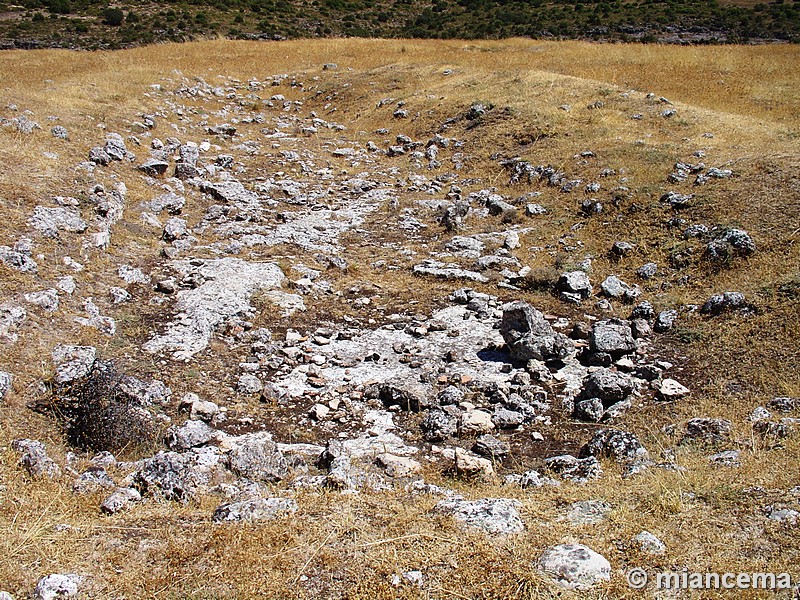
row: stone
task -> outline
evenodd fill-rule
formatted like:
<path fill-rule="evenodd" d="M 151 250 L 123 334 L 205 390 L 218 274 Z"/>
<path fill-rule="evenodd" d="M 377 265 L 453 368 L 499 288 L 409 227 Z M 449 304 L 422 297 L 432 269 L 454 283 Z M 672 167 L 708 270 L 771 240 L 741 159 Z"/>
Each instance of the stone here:
<path fill-rule="evenodd" d="M 440 392 L 437 396 L 437 403 L 442 406 L 451 405 L 456 405 L 460 403 L 464 400 L 464 393 L 458 388 L 451 385 Z"/>
<path fill-rule="evenodd" d="M 580 207 L 581 213 L 585 216 L 589 217 L 603 213 L 603 204 L 595 199 L 586 199 L 580 202 Z"/>
<path fill-rule="evenodd" d="M 109 295 L 113 304 L 121 304 L 127 302 L 129 302 L 132 298 L 131 294 L 123 288 L 114 286 L 109 289 Z"/>
<path fill-rule="evenodd" d="M 442 225 L 449 231 L 457 231 L 463 228 L 465 220 L 471 209 L 468 203 L 460 201 L 458 201 L 446 207 L 441 218 Z"/>
<path fill-rule="evenodd" d="M 97 467 L 106 468 L 113 467 L 117 465 L 117 461 L 113 454 L 107 451 L 101 451 L 94 456 L 90 461 L 90 465 Z"/>
<path fill-rule="evenodd" d="M 259 394 L 264 390 L 264 383 L 257 377 L 249 373 L 245 373 L 239 376 L 239 380 L 236 386 L 236 391 L 242 394 L 246 394 L 250 395 Z"/>
<path fill-rule="evenodd" d="M 678 316 L 678 312 L 675 310 L 660 311 L 653 327 L 654 331 L 658 333 L 663 333 L 673 328 L 674 323 Z"/>
<path fill-rule="evenodd" d="M 585 483 L 590 479 L 597 478 L 603 473 L 598 460 L 592 456 L 579 459 L 571 455 L 561 455 L 545 459 L 545 465 L 547 468 L 566 480 L 574 481 L 576 483 Z"/>
<path fill-rule="evenodd" d="M 666 546 L 661 540 L 649 531 L 645 530 L 633 537 L 632 541 L 642 553 L 653 555 L 663 555 L 666 551 Z"/>
<path fill-rule="evenodd" d="M 690 390 L 675 380 L 667 378 L 662 381 L 657 392 L 657 398 L 662 401 L 674 401 L 683 398 L 689 394 Z"/>
<path fill-rule="evenodd" d="M 134 487 L 142 494 L 152 496 L 160 500 L 175 501 L 185 503 L 196 498 L 210 483 L 214 477 L 222 472 L 221 455 L 218 449 L 213 447 L 204 447 L 182 453 L 170 452 L 160 452 L 148 459 L 144 460 L 141 467 L 133 476 Z"/>
<path fill-rule="evenodd" d="M 116 323 L 113 318 L 101 315 L 98 307 L 93 302 L 92 298 L 87 298 L 83 304 L 84 309 L 87 313 L 89 317 L 78 317 L 74 319 L 75 322 L 88 327 L 92 327 L 105 334 L 111 336 L 115 335 L 116 331 Z"/>
<path fill-rule="evenodd" d="M 166 435 L 166 442 L 168 447 L 172 450 L 179 452 L 185 451 L 189 449 L 219 442 L 221 438 L 221 432 L 208 426 L 204 421 L 196 420 L 188 420 L 182 426 L 169 428 Z"/>
<path fill-rule="evenodd" d="M 75 574 L 52 574 L 40 579 L 37 583 L 33 593 L 34 600 L 54 600 L 71 597 L 77 595 L 80 587 L 84 580 L 82 576 Z"/>
<path fill-rule="evenodd" d="M 119 277 L 129 284 L 144 284 L 146 285 L 150 283 L 150 277 L 144 274 L 140 269 L 126 265 L 122 265 L 117 268 L 117 273 Z"/>
<path fill-rule="evenodd" d="M 285 478 L 288 473 L 288 466 L 285 458 L 269 434 L 265 432 L 256 432 L 226 439 L 222 445 L 228 449 L 227 462 L 230 470 L 240 476 L 259 481 L 276 482 Z"/>
<path fill-rule="evenodd" d="M 498 439 L 491 435 L 486 434 L 478 436 L 472 450 L 476 453 L 494 460 L 500 460 L 509 454 L 510 450 L 510 446 L 508 443 Z"/>
<path fill-rule="evenodd" d="M 519 514 L 518 508 L 522 505 L 519 501 L 501 498 L 487 498 L 476 500 L 448 499 L 440 501 L 434 508 L 435 512 L 449 514 L 466 527 L 490 534 L 499 534 L 504 535 L 521 533 L 524 529 L 524 524 Z"/>
<path fill-rule="evenodd" d="M 491 479 L 495 474 L 493 466 L 490 460 L 472 455 L 460 448 L 455 448 L 454 452 L 455 460 L 454 462 L 455 472 L 462 477 L 470 478 Z"/>
<path fill-rule="evenodd" d="M 215 403 L 211 401 L 206 401 L 199 399 L 195 394 L 191 401 L 189 405 L 190 415 L 190 419 L 208 422 L 212 421 L 216 415 L 220 413 L 220 407 Z M 182 399 L 182 404 L 186 402 L 188 394 Z"/>
<path fill-rule="evenodd" d="M 768 408 L 783 413 L 788 413 L 793 411 L 800 410 L 800 398 L 782 397 L 775 397 L 767 403 Z"/>
<path fill-rule="evenodd" d="M 712 295 L 704 304 L 701 309 L 701 314 L 717 315 L 726 312 L 747 307 L 744 294 L 737 292 L 723 292 L 725 293 Z"/>
<path fill-rule="evenodd" d="M 445 280 L 463 280 L 474 281 L 480 283 L 487 283 L 490 281 L 488 277 L 478 272 L 461 268 L 457 263 L 446 263 L 430 259 L 426 259 L 421 263 L 414 265 L 412 272 L 416 275 L 426 275 Z"/>
<path fill-rule="evenodd" d="M 772 506 L 767 506 L 765 512 L 768 519 L 774 521 L 793 527 L 800 523 L 800 511 L 792 509 Z"/>
<path fill-rule="evenodd" d="M 740 460 L 740 451 L 736 450 L 728 450 L 708 456 L 708 460 L 711 465 L 729 467 L 738 467 L 741 465 Z"/>
<path fill-rule="evenodd" d="M 679 209 L 688 207 L 694 197 L 694 194 L 686 195 L 671 191 L 664 194 L 659 198 L 662 203 L 669 204 L 672 208 Z"/>
<path fill-rule="evenodd" d="M 655 313 L 651 303 L 647 301 L 643 301 L 635 306 L 631 312 L 630 317 L 631 320 L 642 319 L 642 320 L 651 321 L 655 318 Z"/>
<path fill-rule="evenodd" d="M 172 217 L 165 222 L 162 236 L 165 241 L 170 242 L 184 238 L 189 234 L 186 221 L 178 217 Z"/>
<path fill-rule="evenodd" d="M 355 475 L 354 469 L 351 460 L 349 456 L 344 455 L 335 458 L 331 461 L 328 467 L 328 474 L 325 481 L 326 487 L 339 490 L 352 490 L 356 488 Z"/>
<path fill-rule="evenodd" d="M 418 570 L 414 570 L 410 571 L 402 572 L 401 576 L 393 575 L 391 583 L 395 587 L 397 587 L 404 583 L 419 588 L 423 587 L 425 579 L 423 573 Z"/>
<path fill-rule="evenodd" d="M 557 290 L 563 293 L 575 294 L 582 299 L 590 298 L 593 290 L 588 275 L 583 271 L 573 271 L 562 274 L 557 283 Z"/>
<path fill-rule="evenodd" d="M 397 456 L 389 453 L 383 453 L 376 457 L 377 464 L 382 467 L 387 475 L 394 478 L 408 477 L 421 471 L 422 466 L 419 462 L 408 457 Z"/>
<path fill-rule="evenodd" d="M 324 420 L 328 416 L 330 412 L 330 408 L 323 404 L 318 403 L 313 406 L 309 412 L 309 415 L 313 420 L 318 421 Z"/>
<path fill-rule="evenodd" d="M 499 194 L 490 194 L 486 200 L 486 204 L 490 215 L 497 216 L 502 215 L 505 222 L 515 219 L 517 212 L 516 207 L 505 201 Z"/>
<path fill-rule="evenodd" d="M 457 431 L 458 423 L 456 419 L 442 411 L 434 410 L 426 414 L 420 424 L 424 439 L 430 442 L 442 442 L 454 436 Z"/>
<path fill-rule="evenodd" d="M 643 280 L 649 280 L 656 276 L 658 270 L 658 266 L 656 263 L 650 262 L 643 265 L 636 270 L 636 274 Z"/>
<path fill-rule="evenodd" d="M 736 254 L 740 256 L 749 256 L 756 252 L 756 245 L 750 236 L 746 231 L 734 228 L 720 232 L 715 238 L 707 244 L 705 254 L 706 258 L 711 261 L 719 263 L 726 261 L 732 254 Z"/>
<path fill-rule="evenodd" d="M 40 307 L 47 312 L 55 312 L 59 307 L 59 302 L 58 291 L 52 288 L 50 289 L 34 292 L 24 294 L 25 301 Z"/>
<path fill-rule="evenodd" d="M 13 377 L 11 373 L 3 371 L 0 371 L 0 401 L 4 400 L 12 388 L 13 381 Z"/>
<path fill-rule="evenodd" d="M 75 494 L 91 494 L 108 488 L 112 488 L 116 485 L 114 481 L 103 467 L 92 466 L 78 476 L 78 477 L 73 483 L 72 489 Z"/>
<path fill-rule="evenodd" d="M 218 124 L 220 125 L 210 126 L 206 128 L 207 133 L 211 135 L 216 135 L 226 137 L 230 137 L 234 136 L 236 132 L 236 128 L 232 125 L 228 124 Z"/>
<path fill-rule="evenodd" d="M 590 337 L 590 347 L 593 352 L 607 353 L 615 357 L 632 353 L 637 349 L 637 345 L 636 341 L 633 337 L 629 322 L 621 319 L 611 319 L 606 321 L 599 321 L 594 324 Z"/>
<path fill-rule="evenodd" d="M 525 489 L 540 488 L 546 486 L 558 487 L 561 483 L 556 480 L 544 476 L 535 470 L 530 470 L 518 476 L 513 475 L 506 478 L 511 477 L 509 483 L 514 483 Z"/>
<path fill-rule="evenodd" d="M 69 136 L 68 132 L 66 128 L 60 125 L 57 125 L 51 128 L 51 135 L 57 139 L 68 140 Z"/>
<path fill-rule="evenodd" d="M 605 407 L 625 399 L 633 392 L 633 383 L 630 376 L 620 372 L 607 369 L 599 369 L 589 374 L 583 384 L 581 396 L 588 399 L 593 398 L 601 399 Z"/>
<path fill-rule="evenodd" d="M 601 290 L 604 295 L 611 298 L 618 298 L 622 299 L 626 302 L 632 302 L 641 295 L 641 290 L 636 286 L 631 286 L 626 283 L 615 276 L 611 275 L 604 280 L 601 284 Z"/>
<path fill-rule="evenodd" d="M 20 463 L 32 478 L 37 479 L 55 479 L 61 476 L 61 469 L 47 454 L 44 444 L 36 440 L 24 439 L 16 439 L 11 443 L 12 449 L 20 454 Z"/>
<path fill-rule="evenodd" d="M 56 238 L 59 236 L 59 232 L 64 231 L 71 233 L 84 233 L 88 227 L 88 223 L 81 218 L 79 213 L 75 208 L 61 206 L 57 207 L 53 207 L 37 206 L 29 220 L 29 225 L 47 237 Z"/>
<path fill-rule="evenodd" d="M 178 314 L 163 333 L 155 336 L 143 345 L 143 351 L 150 353 L 172 350 L 172 358 L 176 360 L 188 360 L 207 346 L 215 330 L 229 319 L 255 311 L 248 300 L 258 290 L 267 290 L 280 287 L 286 278 L 280 268 L 272 263 L 247 262 L 233 257 L 213 260 L 205 260 L 199 265 L 191 264 L 201 261 L 175 261 L 170 264 L 185 280 L 192 279 L 198 283 L 195 288 L 179 290 L 175 304 Z"/>
<path fill-rule="evenodd" d="M 461 435 L 465 436 L 485 434 L 494 430 L 494 425 L 491 414 L 482 410 L 472 410 L 462 414 L 459 425 L 459 430 Z"/>
<path fill-rule="evenodd" d="M 708 444 L 715 444 L 726 441 L 729 437 L 733 426 L 729 420 L 717 418 L 692 418 L 687 422 L 684 436 L 681 442 L 696 442 Z"/>
<path fill-rule="evenodd" d="M 233 205 L 240 204 L 247 206 L 254 203 L 258 203 L 258 195 L 246 189 L 243 184 L 233 179 L 228 180 L 215 183 L 204 182 L 200 187 L 201 191 L 211 196 L 218 201 Z"/>
<path fill-rule="evenodd" d="M 590 399 L 581 400 L 575 403 L 573 414 L 574 418 L 587 422 L 599 422 L 603 417 L 606 411 L 603 402 L 598 398 L 588 398 Z"/>
<path fill-rule="evenodd" d="M 633 433 L 626 431 L 608 428 L 596 430 L 590 441 L 580 451 L 580 458 L 590 457 L 611 458 L 618 462 L 641 460 L 648 457 L 648 452 Z"/>
<path fill-rule="evenodd" d="M 88 157 L 89 161 L 101 166 L 106 166 L 110 163 L 112 159 L 110 155 L 101 147 L 97 146 L 92 148 L 89 153 Z"/>
<path fill-rule="evenodd" d="M 552 579 L 561 587 L 572 590 L 587 590 L 600 583 L 610 581 L 611 575 L 611 567 L 609 562 L 601 555 L 586 546 L 579 544 L 562 544 L 547 548 L 538 561 L 538 569 Z"/>
<path fill-rule="evenodd" d="M 74 277 L 69 275 L 59 278 L 59 279 L 56 285 L 57 289 L 67 294 L 72 295 L 75 291 L 77 287 L 77 283 Z"/>
<path fill-rule="evenodd" d="M 121 135 L 114 133 L 108 133 L 106 139 L 106 143 L 103 149 L 105 152 L 112 160 L 121 161 L 126 158 L 128 154 L 125 142 Z"/>
<path fill-rule="evenodd" d="M 228 522 L 245 522 L 270 521 L 289 516 L 297 512 L 298 506 L 294 499 L 278 498 L 258 498 L 249 500 L 224 504 L 218 507 L 214 512 L 212 519 L 215 523 Z"/>
<path fill-rule="evenodd" d="M 131 505 L 141 501 L 141 495 L 136 489 L 128 487 L 116 489 L 113 493 L 103 500 L 100 507 L 102 512 L 106 514 L 116 514 L 125 510 L 129 509 Z"/>
<path fill-rule="evenodd" d="M 157 215 L 166 210 L 169 214 L 178 215 L 184 207 L 186 202 L 185 197 L 176 194 L 172 192 L 168 192 L 153 199 L 148 205 L 151 211 Z"/>
<path fill-rule="evenodd" d="M 8 302 L 0 303 L 0 342 L 12 344 L 16 342 L 19 336 L 15 331 L 27 316 L 26 310 L 21 306 Z"/>
<path fill-rule="evenodd" d="M 428 398 L 429 393 L 425 387 L 417 383 L 400 379 L 385 381 L 379 387 L 378 396 L 384 406 L 388 407 L 393 406 L 398 406 L 405 411 L 417 412 L 429 406 L 430 402 Z"/>
<path fill-rule="evenodd" d="M 613 256 L 622 257 L 627 256 L 632 253 L 635 248 L 633 244 L 623 241 L 617 241 L 613 243 L 610 251 Z"/>
<path fill-rule="evenodd" d="M 637 340 L 649 337 L 652 335 L 652 329 L 649 322 L 644 319 L 635 319 L 631 321 L 631 329 L 633 337 Z"/>
<path fill-rule="evenodd" d="M 573 355 L 575 351 L 574 343 L 565 335 L 554 331 L 551 326 L 544 318 L 543 314 L 525 302 L 517 301 L 502 306 L 503 314 L 500 323 L 500 332 L 509 348 L 512 360 L 527 363 L 530 359 L 541 360 L 564 359 Z"/>
<path fill-rule="evenodd" d="M 0 246 L 0 261 L 7 266 L 23 273 L 36 273 L 38 269 L 38 265 L 30 256 L 30 252 L 21 252 L 6 246 Z"/>
<path fill-rule="evenodd" d="M 498 409 L 492 416 L 492 421 L 497 429 L 513 429 L 523 424 L 525 417 L 522 413 L 505 409 Z"/>
<path fill-rule="evenodd" d="M 56 369 L 54 380 L 57 384 L 70 384 L 87 376 L 91 371 L 97 358 L 97 351 L 95 347 L 88 346 L 57 345 L 52 352 L 52 359 Z"/>
<path fill-rule="evenodd" d="M 526 216 L 536 216 L 546 214 L 547 212 L 546 208 L 539 204 L 527 204 L 525 211 Z"/>
<path fill-rule="evenodd" d="M 450 251 L 459 254 L 468 258 L 478 258 L 484 249 L 485 244 L 479 240 L 472 237 L 460 236 L 455 236 L 446 244 L 446 248 Z"/>
<path fill-rule="evenodd" d="M 152 158 L 147 160 L 136 168 L 147 175 L 154 176 L 161 176 L 165 174 L 169 166 L 168 161 Z"/>

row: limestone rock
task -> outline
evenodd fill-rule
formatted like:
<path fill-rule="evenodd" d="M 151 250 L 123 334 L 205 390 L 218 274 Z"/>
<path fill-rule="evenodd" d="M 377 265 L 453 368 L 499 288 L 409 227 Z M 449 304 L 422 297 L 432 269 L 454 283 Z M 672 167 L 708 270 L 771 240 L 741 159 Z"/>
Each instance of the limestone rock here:
<path fill-rule="evenodd" d="M 561 544 L 547 549 L 539 559 L 538 566 L 542 572 L 552 578 L 558 585 L 567 589 L 578 590 L 587 590 L 602 582 L 610 581 L 611 569 L 610 563 L 601 555 L 581 544 Z"/>
<path fill-rule="evenodd" d="M 470 478 L 478 478 L 489 479 L 493 477 L 495 473 L 492 464 L 490 460 L 472 455 L 460 448 L 455 448 L 455 470 L 459 475 Z"/>
<path fill-rule="evenodd" d="M 626 431 L 608 428 L 604 428 L 596 431 L 588 443 L 581 449 L 580 457 L 610 457 L 619 462 L 646 459 L 648 452 L 633 433 Z"/>
<path fill-rule="evenodd" d="M 512 534 L 521 533 L 524 529 L 524 525 L 517 508 L 522 504 L 516 500 L 500 498 L 486 498 L 477 500 L 450 499 L 442 500 L 435 507 L 433 511 L 451 515 L 466 527 L 479 530 L 489 534 Z"/>
<path fill-rule="evenodd" d="M 252 312 L 254 308 L 249 304 L 250 296 L 257 291 L 277 288 L 286 280 L 279 266 L 272 263 L 253 263 L 233 258 L 224 258 L 215 260 L 195 261 L 176 261 L 171 264 L 185 279 L 191 278 L 200 283 L 195 287 L 179 291 L 176 306 L 178 314 L 173 322 L 168 325 L 165 332 L 156 336 L 142 346 L 146 352 L 172 351 L 172 357 L 177 360 L 188 360 L 207 346 L 215 330 L 230 318 Z"/>
<path fill-rule="evenodd" d="M 230 449 L 227 458 L 228 467 L 238 475 L 259 481 L 274 482 L 282 480 L 288 473 L 288 468 L 286 460 L 269 434 L 265 432 L 257 432 L 227 439 L 223 443 L 223 447 Z"/>
<path fill-rule="evenodd" d="M 575 353 L 574 344 L 566 335 L 554 331 L 541 312 L 524 302 L 517 301 L 502 306 L 503 314 L 500 324 L 500 332 L 509 348 L 513 360 L 522 362 L 526 362 L 532 359 L 539 360 L 564 359 Z"/>
<path fill-rule="evenodd" d="M 20 464 L 23 466 L 30 476 L 36 479 L 55 479 L 61 476 L 61 469 L 47 454 L 44 444 L 36 440 L 24 439 L 17 439 L 12 442 L 12 448 L 20 454 Z"/>
<path fill-rule="evenodd" d="M 38 581 L 33 593 L 34 600 L 54 600 L 71 597 L 77 595 L 80 587 L 84 580 L 82 576 L 75 574 L 52 574 L 42 578 Z"/>
<path fill-rule="evenodd" d="M 101 511 L 107 514 L 115 514 L 129 508 L 131 504 L 141 501 L 141 495 L 136 489 L 127 487 L 128 488 L 119 488 L 104 500 L 101 505 Z"/>
<path fill-rule="evenodd" d="M 249 500 L 225 504 L 218 507 L 213 514 L 212 520 L 217 523 L 239 521 L 252 522 L 273 520 L 293 514 L 299 509 L 295 500 L 283 498 L 258 498 Z"/>

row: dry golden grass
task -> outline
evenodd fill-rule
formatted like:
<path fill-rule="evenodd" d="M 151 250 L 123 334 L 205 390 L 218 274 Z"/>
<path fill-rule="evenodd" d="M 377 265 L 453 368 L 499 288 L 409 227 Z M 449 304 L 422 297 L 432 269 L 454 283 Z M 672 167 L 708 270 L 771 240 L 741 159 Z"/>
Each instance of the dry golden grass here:
<path fill-rule="evenodd" d="M 422 139 L 475 101 L 492 102 L 496 108 L 476 130 L 459 132 L 474 159 L 466 171 L 514 198 L 528 188 L 507 185 L 507 175 L 489 155 L 497 152 L 555 166 L 587 181 L 601 167 L 625 169 L 632 195 L 625 218 L 591 218 L 578 233 L 585 254 L 594 254 L 594 282 L 613 272 L 630 281 L 645 258 L 667 266 L 670 252 L 685 243 L 663 224 L 672 215 L 657 203 L 673 163 L 705 147 L 708 165 L 731 166 L 738 176 L 700 189 L 690 221 L 743 227 L 755 237 L 759 252 L 718 272 L 700 261 L 682 272 L 690 281 L 664 290 L 642 285 L 656 309 L 701 302 L 712 293 L 734 289 L 744 292 L 760 309 L 753 318 L 685 316 L 678 332 L 658 339 L 658 352 L 676 364 L 676 377 L 693 388 L 691 399 L 671 406 L 636 406 L 623 421 L 653 453 L 675 445 L 683 422 L 694 415 L 730 417 L 743 450 L 740 469 L 712 469 L 701 450 L 680 446 L 678 459 L 686 473 L 653 471 L 624 481 L 613 464 L 596 484 L 528 492 L 492 485 L 471 486 L 430 469 L 425 478 L 473 496 L 519 497 L 527 527 L 523 535 L 500 540 L 461 531 L 449 520 L 429 513 L 436 499 L 393 494 L 348 496 L 307 494 L 299 498 L 300 511 L 288 521 L 254 526 L 212 526 L 213 499 L 186 506 L 148 502 L 121 516 L 99 517 L 98 498 L 74 496 L 64 484 L 27 481 L 9 444 L 20 436 L 43 439 L 57 459 L 65 449 L 54 423 L 25 409 L 50 371 L 49 352 L 64 337 L 96 346 L 137 373 L 160 375 L 179 395 L 187 390 L 233 402 L 232 382 L 203 377 L 193 368 L 172 371 L 138 352 L 137 345 L 149 334 L 152 314 L 134 310 L 118 318 L 121 334 L 111 340 L 64 319 L 30 311 L 25 340 L 0 355 L 0 368 L 16 373 L 14 389 L 0 409 L 0 587 L 24 598 L 40 576 L 55 572 L 91 573 L 90 594 L 97 598 L 461 598 L 640 597 L 625 586 L 623 572 L 632 566 L 719 572 L 796 571 L 800 548 L 795 530 L 765 521 L 760 509 L 770 502 L 796 502 L 786 490 L 800 484 L 797 436 L 774 450 L 752 435 L 745 416 L 775 395 L 800 396 L 800 304 L 779 292 L 780 286 L 798 278 L 800 213 L 797 142 L 800 131 L 800 49 L 794 46 L 704 48 L 509 41 L 320 40 L 268 43 L 218 41 L 142 48 L 115 53 L 9 52 L 0 54 L 2 102 L 33 110 L 45 130 L 25 137 L 0 127 L 0 243 L 18 239 L 32 207 L 46 197 L 85 188 L 89 181 L 71 169 L 102 136 L 101 122 L 109 132 L 123 130 L 138 113 L 155 110 L 145 95 L 152 84 L 185 75 L 214 81 L 217 75 L 262 79 L 276 73 L 296 73 L 325 93 L 306 107 L 349 126 L 344 134 L 320 134 L 320 144 L 341 137 L 366 142 L 377 128 L 390 125 L 391 108 L 375 109 L 378 99 L 394 97 L 420 116 L 402 124 L 403 133 Z M 423 282 L 403 272 L 374 272 L 366 265 L 380 257 L 396 257 L 386 244 L 405 240 L 389 227 L 393 215 L 380 211 L 364 226 L 375 233 L 349 247 L 350 272 L 328 274 L 337 289 L 371 288 L 387 313 L 410 306 L 423 313 L 458 285 Z M 551 587 L 531 566 L 546 545 L 569 541 L 584 543 L 607 557 L 615 568 L 611 584 L 592 593 L 571 594 Z M 540 201 L 551 210 L 524 239 L 520 254 L 530 266 L 553 269 L 557 252 L 530 250 L 552 244 L 578 220 L 575 199 L 544 188 Z M 108 284 L 99 273 L 113 265 L 156 255 L 159 245 L 138 234 L 133 209 L 119 226 L 108 255 L 92 255 L 97 290 Z M 615 508 L 603 526 L 575 527 L 555 519 L 571 501 L 602 497 Z M 380 318 L 382 310 L 355 312 L 348 304 L 331 302 L 300 315 L 292 326 L 311 328 L 324 320 Z M 52 262 L 66 254 L 82 259 L 77 240 L 40 243 L 40 287 L 50 286 L 60 272 Z M 490 286 L 476 286 L 507 299 L 526 298 L 547 312 L 583 317 L 542 292 L 513 293 Z M 631 112 L 661 109 L 642 98 L 649 91 L 673 101 L 679 112 L 673 120 L 631 121 Z M 656 559 L 639 554 L 629 540 L 645 528 L 668 543 L 667 555 Z M 0 265 L 0 298 L 30 290 L 30 279 Z M 622 238 L 637 244 L 637 259 L 614 264 L 605 257 L 612 242 Z M 424 589 L 390 587 L 391 575 L 420 567 L 426 574 Z M 407 245 L 422 254 L 448 238 L 438 230 Z M 48 135 L 50 113 L 70 130 L 71 141 L 61 144 Z M 152 194 L 143 183 L 127 177 L 131 207 Z M 571 157 L 588 148 L 598 157 L 585 166 Z M 335 113 L 325 115 L 322 97 L 335 91 Z M 226 358 L 208 361 L 212 373 L 224 372 Z M 284 327 L 266 310 L 258 323 Z M 105 171 L 105 184 L 124 171 L 113 165 Z M 321 72 L 325 62 L 338 62 L 339 71 Z M 588 112 L 586 105 L 603 99 L 605 108 Z M 582 444 L 588 429 L 567 434 Z M 285 256 L 286 248 L 275 248 L 263 258 Z M 678 423 L 677 435 L 661 430 L 668 423 Z M 45 151 L 59 152 L 59 161 L 42 158 Z M 768 597 L 740 591 L 736 597 Z"/>

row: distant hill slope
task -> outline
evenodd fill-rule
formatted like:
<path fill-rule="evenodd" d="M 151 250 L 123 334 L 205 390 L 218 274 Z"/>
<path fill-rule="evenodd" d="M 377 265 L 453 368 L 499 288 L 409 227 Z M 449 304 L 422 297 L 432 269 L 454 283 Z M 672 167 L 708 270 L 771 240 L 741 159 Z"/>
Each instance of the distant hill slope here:
<path fill-rule="evenodd" d="M 241 39 L 270 39 L 312 37 L 457 38 L 467 39 L 521 37 L 544 38 L 567 38 L 678 43 L 744 43 L 756 41 L 800 41 L 800 4 L 794 0 L 778 0 L 768 3 L 743 0 L 724 2 L 713 0 L 440 0 L 419 2 L 408 0 L 241 0 L 129 1 L 110 3 L 106 0 L 23 0 L 19 2 L 0 2 L 0 48 L 58 47 L 92 49 L 125 47 L 160 42 L 222 37 Z"/>

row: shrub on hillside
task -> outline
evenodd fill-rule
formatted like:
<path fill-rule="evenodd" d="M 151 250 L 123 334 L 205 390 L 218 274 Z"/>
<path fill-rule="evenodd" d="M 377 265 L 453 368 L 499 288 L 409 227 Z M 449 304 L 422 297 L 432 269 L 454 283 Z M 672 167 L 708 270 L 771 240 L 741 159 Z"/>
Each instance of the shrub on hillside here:
<path fill-rule="evenodd" d="M 160 428 L 147 407 L 155 386 L 119 372 L 113 363 L 98 360 L 86 377 L 67 386 L 53 385 L 49 398 L 33 407 L 38 410 L 54 416 L 64 430 L 68 443 L 80 449 L 97 452 L 143 451 L 153 449 L 160 437 Z"/>
<path fill-rule="evenodd" d="M 122 10 L 118 8 L 108 8 L 103 11 L 103 23 L 107 25 L 116 27 L 120 26 L 123 22 L 124 18 L 124 14 Z"/>

